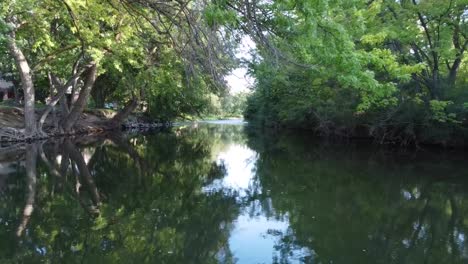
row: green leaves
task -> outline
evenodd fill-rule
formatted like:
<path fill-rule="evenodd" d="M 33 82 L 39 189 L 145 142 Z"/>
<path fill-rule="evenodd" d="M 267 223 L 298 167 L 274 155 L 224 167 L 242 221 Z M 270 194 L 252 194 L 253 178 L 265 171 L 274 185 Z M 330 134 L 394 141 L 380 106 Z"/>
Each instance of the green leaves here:
<path fill-rule="evenodd" d="M 447 101 L 431 100 L 430 103 L 430 109 L 432 113 L 432 119 L 438 122 L 445 123 L 461 123 L 457 118 L 456 114 L 454 113 L 447 112 L 449 106 L 453 105 L 453 101 Z"/>
<path fill-rule="evenodd" d="M 465 48 L 460 49 L 460 42 L 468 43 L 463 29 L 467 28 L 467 20 L 461 18 L 466 12 L 466 0 L 451 1 L 447 0 L 401 1 L 386 0 L 370 1 L 349 1 L 277 0 L 268 5 L 257 6 L 261 11 L 257 12 L 257 20 L 269 22 L 261 25 L 270 30 L 262 32 L 277 50 L 273 51 L 267 47 L 261 47 L 259 53 L 264 58 L 254 65 L 253 74 L 257 81 L 255 94 L 249 101 L 246 113 L 249 119 L 268 123 L 317 128 L 351 126 L 357 124 L 383 126 L 393 126 L 394 122 L 403 126 L 415 123 L 427 125 L 434 123 L 428 120 L 449 123 L 457 123 L 465 113 L 461 105 L 468 97 L 468 93 L 462 92 L 465 99 L 459 98 L 453 94 L 460 94 L 466 78 L 457 71 L 466 72 Z M 403 113 L 398 110 L 408 103 L 415 109 L 414 113 Z M 400 114 L 405 123 L 398 123 L 400 119 Z M 454 104 L 442 104 L 450 101 Z M 272 14 L 266 17 L 261 14 Z M 457 80 L 460 86 L 455 86 Z"/>
<path fill-rule="evenodd" d="M 237 15 L 234 11 L 227 9 L 220 4 L 212 4 L 210 5 L 209 5 L 204 9 L 204 13 L 203 13 L 205 21 L 210 27 L 216 27 L 220 25 L 233 26 L 237 26 L 237 22 L 238 20 Z"/>

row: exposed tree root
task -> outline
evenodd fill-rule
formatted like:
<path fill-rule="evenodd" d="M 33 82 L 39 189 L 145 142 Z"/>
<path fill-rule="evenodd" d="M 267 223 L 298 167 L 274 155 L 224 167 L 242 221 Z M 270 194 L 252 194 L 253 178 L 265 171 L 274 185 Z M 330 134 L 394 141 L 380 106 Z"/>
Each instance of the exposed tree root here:
<path fill-rule="evenodd" d="M 35 140 L 45 139 L 50 137 L 50 135 L 42 131 L 37 131 L 35 132 L 31 135 L 26 135 L 24 129 L 20 129 L 9 127 L 2 127 L 4 128 L 0 128 L 0 142 L 27 142 Z"/>
<path fill-rule="evenodd" d="M 158 129 L 164 127 L 170 127 L 172 124 L 168 122 L 164 123 L 127 123 L 123 124 L 119 127 L 108 126 L 108 123 L 104 122 L 101 126 L 85 127 L 78 128 L 67 133 L 62 130 L 58 130 L 52 127 L 47 132 L 39 131 L 35 132 L 33 135 L 25 136 L 25 129 L 20 129 L 9 127 L 4 127 L 0 128 L 0 142 L 12 143 L 17 142 L 30 142 L 38 140 L 44 140 L 49 138 L 71 136 L 75 135 L 94 134 L 102 133 L 106 131 L 117 130 L 123 129 L 126 130 L 145 130 Z"/>
<path fill-rule="evenodd" d="M 0 141 L 8 142 L 23 141 L 25 140 L 25 136 L 24 129 L 19 129 L 8 127 L 3 127 L 5 128 L 0 128 Z"/>

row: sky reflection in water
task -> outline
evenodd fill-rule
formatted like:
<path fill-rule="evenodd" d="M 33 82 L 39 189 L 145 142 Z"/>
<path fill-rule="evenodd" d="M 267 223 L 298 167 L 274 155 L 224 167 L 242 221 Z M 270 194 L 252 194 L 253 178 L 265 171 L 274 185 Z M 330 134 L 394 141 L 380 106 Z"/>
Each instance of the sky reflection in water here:
<path fill-rule="evenodd" d="M 261 204 L 253 200 L 251 203 L 244 207 L 240 214 L 234 222 L 234 226 L 229 239 L 229 246 L 238 263 L 270 263 L 272 259 L 278 256 L 278 252 L 275 249 L 275 244 L 279 242 L 271 233 L 283 233 L 287 231 L 289 225 L 286 215 L 280 219 L 269 218 L 262 214 Z M 254 187 L 255 175 L 255 165 L 257 158 L 257 153 L 249 148 L 244 144 L 233 143 L 228 145 L 224 151 L 220 152 L 216 158 L 217 164 L 226 166 L 226 175 L 221 179 L 216 180 L 210 185 L 204 188 L 207 191 L 223 190 L 236 191 L 238 200 L 245 199 Z M 290 263 L 300 263 L 293 254 L 290 258 Z M 302 252 L 293 252 L 297 254 Z"/>

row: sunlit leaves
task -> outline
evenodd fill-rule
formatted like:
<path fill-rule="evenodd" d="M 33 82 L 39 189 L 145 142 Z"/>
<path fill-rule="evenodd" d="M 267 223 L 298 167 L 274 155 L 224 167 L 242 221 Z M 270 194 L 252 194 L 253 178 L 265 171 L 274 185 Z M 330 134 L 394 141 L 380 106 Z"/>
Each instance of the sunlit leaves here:
<path fill-rule="evenodd" d="M 435 122 L 445 122 L 458 115 L 449 111 L 462 111 L 460 106 L 462 99 L 457 99 L 452 94 L 461 92 L 449 78 L 449 72 L 463 71 L 466 51 L 457 46 L 457 40 L 466 43 L 466 33 L 461 34 L 467 23 L 461 18 L 466 11 L 466 1 L 395 1 L 389 0 L 367 1 L 321 1 L 277 0 L 268 5 L 259 6 L 263 13 L 272 12 L 265 27 L 273 28 L 266 35 L 278 51 L 271 51 L 266 47 L 260 49 L 261 61 L 253 65 L 253 74 L 257 79 L 255 95 L 250 99 L 246 115 L 254 121 L 256 117 L 265 123 L 294 125 L 318 128 L 328 127 L 351 126 L 361 122 L 367 124 L 375 122 L 380 126 L 382 117 L 405 104 L 413 104 L 414 113 L 409 112 L 393 114 L 396 119 L 401 114 L 407 123 L 416 122 L 427 125 Z M 459 104 L 434 111 L 429 109 L 430 99 L 446 96 L 457 100 Z M 461 61 L 459 69 L 454 67 L 457 56 Z M 463 74 L 458 74 L 457 79 L 459 83 L 464 79 Z"/>

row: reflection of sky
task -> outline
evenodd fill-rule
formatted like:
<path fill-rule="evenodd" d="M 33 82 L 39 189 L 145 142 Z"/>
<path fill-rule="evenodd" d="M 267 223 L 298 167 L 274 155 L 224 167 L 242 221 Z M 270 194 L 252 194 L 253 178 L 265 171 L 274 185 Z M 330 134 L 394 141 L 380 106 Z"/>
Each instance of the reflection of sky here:
<path fill-rule="evenodd" d="M 243 208 L 242 212 L 234 222 L 229 241 L 230 249 L 238 263 L 271 263 L 276 255 L 279 257 L 279 253 L 274 248 L 278 241 L 278 237 L 268 233 L 271 231 L 285 233 L 288 228 L 289 224 L 287 220 L 279 220 L 266 217 L 262 212 L 261 205 L 257 202 L 253 202 Z M 217 180 L 205 188 L 205 191 L 226 190 L 231 190 L 236 191 L 241 198 L 245 197 L 253 187 L 255 162 L 258 154 L 244 145 L 232 144 L 217 155 L 216 162 L 219 164 L 224 163 L 226 170 L 226 175 L 223 179 Z M 253 215 L 247 212 L 256 211 Z M 290 263 L 300 262 L 290 260 Z M 282 218 L 287 219 L 287 217 Z"/>
<path fill-rule="evenodd" d="M 289 223 L 268 219 L 263 216 L 258 216 L 254 218 L 249 217 L 247 214 L 241 214 L 236 220 L 234 224 L 234 228 L 229 239 L 230 249 L 233 254 L 238 261 L 237 263 L 271 263 L 275 255 L 279 254 L 275 252 L 274 248 L 276 241 L 275 237 L 268 234 L 268 230 L 273 230 L 283 232 L 287 229 Z"/>
<path fill-rule="evenodd" d="M 253 182 L 253 171 L 254 165 L 256 158 L 256 153 L 247 147 L 242 145 L 232 144 L 227 150 L 222 152 L 218 154 L 217 161 L 218 164 L 222 163 L 226 166 L 227 174 L 221 181 L 219 184 L 224 188 L 228 188 L 239 192 L 239 195 L 244 196 L 246 191 Z"/>

